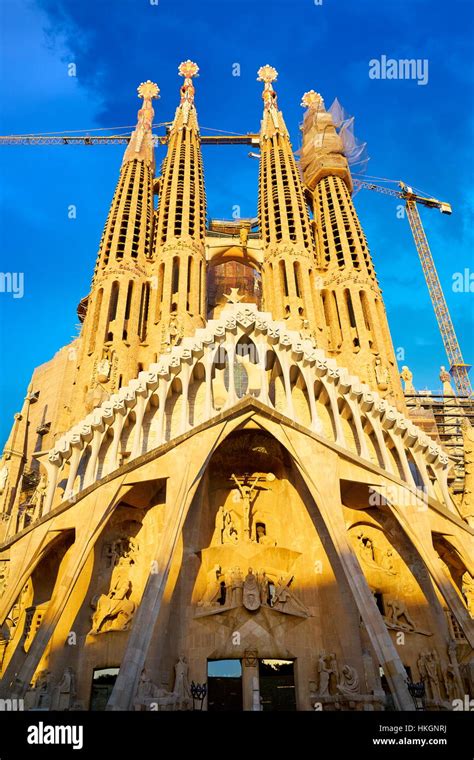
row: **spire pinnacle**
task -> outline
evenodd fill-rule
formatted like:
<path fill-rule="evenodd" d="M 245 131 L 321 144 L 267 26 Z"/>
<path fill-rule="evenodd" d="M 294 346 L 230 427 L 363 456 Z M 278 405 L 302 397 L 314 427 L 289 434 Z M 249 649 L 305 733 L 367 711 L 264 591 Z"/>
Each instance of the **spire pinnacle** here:
<path fill-rule="evenodd" d="M 324 101 L 321 95 L 314 90 L 309 90 L 303 94 L 300 106 L 313 110 L 319 110 L 321 107 L 324 111 Z"/>
<path fill-rule="evenodd" d="M 149 100 L 158 98 L 160 90 L 158 86 L 154 83 L 149 80 L 142 83 L 138 86 L 137 91 L 139 97 L 145 100 Z"/>
<path fill-rule="evenodd" d="M 272 83 L 278 78 L 278 73 L 276 69 L 268 64 L 259 68 L 257 80 L 264 82 L 264 89 L 262 95 L 264 103 L 264 116 L 262 122 L 262 132 L 265 136 L 269 136 L 274 132 L 281 130 L 286 133 L 286 128 L 278 111 L 277 100 L 277 94 L 272 85 Z"/>
<path fill-rule="evenodd" d="M 150 165 L 154 165 L 154 157 L 152 133 L 152 128 L 154 113 L 151 100 L 159 98 L 159 87 L 154 83 L 148 80 L 139 85 L 137 89 L 138 97 L 143 99 L 143 103 L 137 114 L 137 125 L 131 136 L 129 144 L 125 152 L 123 160 L 123 164 L 134 159 L 139 159 L 143 160 Z"/>
<path fill-rule="evenodd" d="M 178 72 L 180 76 L 184 77 L 184 82 L 181 88 L 181 104 L 187 103 L 191 106 L 194 102 L 194 97 L 195 89 L 191 79 L 198 76 L 199 68 L 196 63 L 193 62 L 188 59 L 180 64 L 178 68 Z"/>
<path fill-rule="evenodd" d="M 262 81 L 265 83 L 262 95 L 264 102 L 264 106 L 266 110 L 270 109 L 277 106 L 277 95 L 272 86 L 272 82 L 277 80 L 278 74 L 277 70 L 268 64 L 266 64 L 259 69 L 257 73 L 258 73 L 257 81 Z"/>
<path fill-rule="evenodd" d="M 178 74 L 184 78 L 184 82 L 180 89 L 180 104 L 176 112 L 173 128 L 177 128 L 179 123 L 188 125 L 189 118 L 191 111 L 194 106 L 194 98 L 195 90 L 192 79 L 198 76 L 199 68 L 196 63 L 188 59 L 180 64 L 178 68 Z M 181 114 L 182 122 L 178 119 Z M 197 130 L 197 122 L 195 126 Z"/>

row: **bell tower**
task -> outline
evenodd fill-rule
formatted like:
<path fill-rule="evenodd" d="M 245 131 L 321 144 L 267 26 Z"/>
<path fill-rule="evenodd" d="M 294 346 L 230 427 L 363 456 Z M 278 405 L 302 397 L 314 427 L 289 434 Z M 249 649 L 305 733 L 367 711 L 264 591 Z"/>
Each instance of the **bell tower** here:
<path fill-rule="evenodd" d="M 301 180 L 282 113 L 278 110 L 276 93 L 272 83 L 277 79 L 277 71 L 268 64 L 258 70 L 258 80 L 264 83 L 263 97 L 264 109 L 260 132 L 260 158 L 258 212 L 261 233 L 264 247 L 263 284 L 264 309 L 271 312 L 275 319 L 286 319 L 290 329 L 299 329 L 307 322 L 311 331 L 317 320 L 317 310 L 314 303 L 315 258 L 313 237 Z"/>
<path fill-rule="evenodd" d="M 164 351 L 183 336 L 204 325 L 206 313 L 206 271 L 205 250 L 206 204 L 200 138 L 194 98 L 195 89 L 192 80 L 198 75 L 199 67 L 188 59 L 180 65 L 178 70 L 184 81 L 180 91 L 181 97 L 168 137 L 167 153 L 162 166 L 162 174 L 158 181 L 159 201 L 155 219 L 155 229 L 153 245 L 157 283 L 154 305 L 154 324 L 158 326 L 157 344 Z"/>
<path fill-rule="evenodd" d="M 403 394 L 383 300 L 366 240 L 351 198 L 353 187 L 350 171 L 341 139 L 337 133 L 330 113 L 326 111 L 322 97 L 313 90 L 304 94 L 302 104 L 307 110 L 304 117 L 301 159 L 304 181 L 310 197 L 316 243 L 317 266 L 321 285 L 320 294 L 323 316 L 324 346 L 329 354 L 375 388 L 383 396 L 388 396 L 403 409 L 404 403 Z"/>
<path fill-rule="evenodd" d="M 149 80 L 138 87 L 138 95 L 144 101 L 138 113 L 138 121 L 124 155 L 118 181 L 100 243 L 90 294 L 81 304 L 85 314 L 78 353 L 74 408 L 74 418 L 90 410 L 137 374 L 137 363 L 140 359 L 146 339 L 147 319 L 151 285 L 146 271 L 151 254 L 153 215 L 153 184 L 155 165 L 152 126 L 154 112 L 151 101 L 159 96 L 159 88 Z"/>

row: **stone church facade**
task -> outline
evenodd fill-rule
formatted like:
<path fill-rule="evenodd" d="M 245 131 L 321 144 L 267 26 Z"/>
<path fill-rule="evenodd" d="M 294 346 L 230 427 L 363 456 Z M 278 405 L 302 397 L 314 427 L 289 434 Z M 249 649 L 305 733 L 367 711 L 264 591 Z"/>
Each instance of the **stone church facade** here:
<path fill-rule="evenodd" d="M 168 132 L 161 174 L 155 176 L 152 104 L 160 90 L 150 81 L 137 88 L 143 104 L 125 155 L 100 246 L 90 292 L 79 306 L 82 334 L 34 372 L 21 412 L 17 414 L 0 463 L 0 640 L 1 696 L 22 698 L 27 709 L 207 710 L 414 710 L 413 683 L 423 683 L 425 710 L 447 710 L 473 692 L 474 532 L 472 427 L 466 426 L 466 470 L 464 495 L 452 494 L 452 460 L 440 444 L 413 424 L 408 416 L 383 301 L 367 244 L 351 199 L 352 180 L 340 139 L 320 96 L 312 90 L 303 96 L 306 125 L 299 167 L 296 162 L 274 88 L 276 70 L 266 65 L 258 71 L 263 87 L 257 232 L 249 220 L 235 220 L 217 232 L 208 227 L 199 127 L 194 101 L 197 66 L 188 60 L 178 68 L 183 80 L 180 103 Z M 217 294 L 212 304 L 205 294 L 210 275 Z"/>

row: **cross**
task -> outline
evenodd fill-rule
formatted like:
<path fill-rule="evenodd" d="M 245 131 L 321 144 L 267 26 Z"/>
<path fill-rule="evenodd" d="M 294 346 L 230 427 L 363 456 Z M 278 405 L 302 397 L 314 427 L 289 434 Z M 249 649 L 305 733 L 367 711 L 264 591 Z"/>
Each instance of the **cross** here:
<path fill-rule="evenodd" d="M 231 475 L 232 480 L 235 482 L 239 490 L 243 504 L 244 536 L 244 540 L 249 541 L 250 539 L 250 518 L 251 502 L 255 499 L 257 494 L 254 495 L 258 482 L 262 480 L 270 481 L 275 478 L 269 473 L 264 479 L 258 474 L 249 486 L 249 475 L 245 474 L 243 477 L 238 477 L 234 474 Z"/>

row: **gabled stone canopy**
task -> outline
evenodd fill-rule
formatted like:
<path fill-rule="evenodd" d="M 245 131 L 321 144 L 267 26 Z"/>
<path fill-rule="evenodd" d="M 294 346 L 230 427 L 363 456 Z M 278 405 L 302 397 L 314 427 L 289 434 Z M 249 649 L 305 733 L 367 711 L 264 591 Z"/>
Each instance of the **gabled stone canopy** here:
<path fill-rule="evenodd" d="M 287 330 L 284 321 L 274 321 L 269 313 L 259 312 L 254 304 L 229 304 L 218 319 L 208 321 L 206 327 L 197 329 L 193 337 L 186 337 L 167 354 L 111 397 L 60 438 L 52 450 L 39 456 L 47 471 L 49 487 L 42 510 L 43 514 L 66 498 L 75 498 L 87 486 L 126 463 L 231 408 L 245 393 L 257 398 L 264 404 L 364 460 L 374 463 L 436 499 L 447 503 L 453 512 L 458 513 L 446 487 L 450 461 L 444 450 L 376 392 L 315 347 L 313 339 L 303 338 L 299 332 Z"/>

